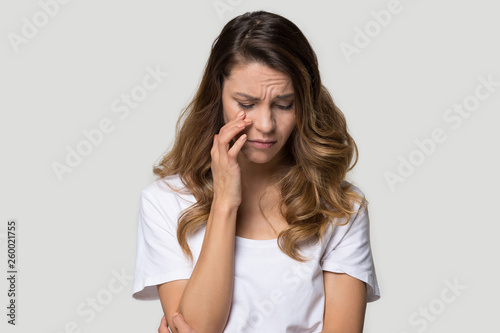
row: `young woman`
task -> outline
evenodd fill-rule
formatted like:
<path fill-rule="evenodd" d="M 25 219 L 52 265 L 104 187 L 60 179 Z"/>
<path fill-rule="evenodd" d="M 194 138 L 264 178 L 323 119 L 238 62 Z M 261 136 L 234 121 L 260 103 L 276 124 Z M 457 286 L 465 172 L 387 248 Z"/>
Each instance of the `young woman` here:
<path fill-rule="evenodd" d="M 357 146 L 347 130 L 345 118 L 321 82 L 316 55 L 300 30 L 286 18 L 269 12 L 259 11 L 243 14 L 228 22 L 214 43 L 197 94 L 178 119 L 174 146 L 153 170 L 159 178 L 141 192 L 134 294 L 135 299 L 160 299 L 165 317 L 160 332 L 168 325 L 173 332 L 187 333 L 238 332 L 362 332 L 366 305 L 380 297 L 370 246 L 367 201 L 360 189 L 344 179 L 357 162 Z M 183 316 L 177 316 L 174 324 L 172 315 L 177 311 Z"/>

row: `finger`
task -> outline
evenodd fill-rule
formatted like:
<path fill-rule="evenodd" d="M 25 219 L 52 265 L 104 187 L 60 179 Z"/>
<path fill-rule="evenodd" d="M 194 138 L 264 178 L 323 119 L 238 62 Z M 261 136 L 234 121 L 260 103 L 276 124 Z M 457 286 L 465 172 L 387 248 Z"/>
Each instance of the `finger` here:
<path fill-rule="evenodd" d="M 246 119 L 246 115 L 244 111 L 241 111 L 236 117 L 227 123 L 223 126 L 222 127 L 220 131 L 227 130 L 227 128 L 233 128 L 233 126 L 238 126 L 242 128 L 246 127 L 248 125 L 252 123 L 251 119 Z"/>
<path fill-rule="evenodd" d="M 214 135 L 213 147 L 216 147 L 216 145 L 219 139 L 219 135 L 217 134 Z"/>
<path fill-rule="evenodd" d="M 213 140 L 213 144 L 211 149 L 211 153 L 212 155 L 215 151 L 217 139 L 217 134 L 215 134 Z"/>
<path fill-rule="evenodd" d="M 220 131 L 217 139 L 218 145 L 220 148 L 224 147 L 226 152 L 229 148 L 229 144 L 234 137 L 248 126 L 250 123 L 243 121 L 242 121 L 230 126 L 225 125 Z"/>
<path fill-rule="evenodd" d="M 235 122 L 236 122 L 240 119 L 245 119 L 246 115 L 247 114 L 243 111 L 240 111 L 232 121 Z"/>
<path fill-rule="evenodd" d="M 228 150 L 228 156 L 231 157 L 236 157 L 240 151 L 246 141 L 247 137 L 247 136 L 245 133 L 238 138 L 231 148 L 231 149 Z"/>
<path fill-rule="evenodd" d="M 158 329 L 158 333 L 168 333 L 168 329 L 167 322 L 165 315 L 164 314 L 161 320 L 160 325 Z"/>
<path fill-rule="evenodd" d="M 178 314 L 173 316 L 173 322 L 177 329 L 181 332 L 186 331 L 188 332 L 193 329 L 186 323 L 182 315 L 180 314 Z"/>

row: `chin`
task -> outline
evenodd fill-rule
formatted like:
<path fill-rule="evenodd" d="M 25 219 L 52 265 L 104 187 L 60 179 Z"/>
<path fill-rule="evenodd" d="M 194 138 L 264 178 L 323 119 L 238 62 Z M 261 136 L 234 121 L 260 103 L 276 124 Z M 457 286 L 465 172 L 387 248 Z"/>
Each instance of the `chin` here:
<path fill-rule="evenodd" d="M 270 152 L 266 153 L 262 152 L 251 152 L 247 150 L 242 150 L 241 152 L 247 161 L 258 164 L 264 164 L 270 162 L 277 157 L 275 152 L 274 154 Z"/>

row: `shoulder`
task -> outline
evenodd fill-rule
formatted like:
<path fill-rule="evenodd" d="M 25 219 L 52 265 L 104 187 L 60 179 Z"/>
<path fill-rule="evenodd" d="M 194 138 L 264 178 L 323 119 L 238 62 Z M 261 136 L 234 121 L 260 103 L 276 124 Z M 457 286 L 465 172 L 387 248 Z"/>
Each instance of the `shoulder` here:
<path fill-rule="evenodd" d="M 363 191 L 356 185 L 349 181 L 345 180 L 340 185 L 347 191 L 356 193 L 360 198 L 351 199 L 351 213 L 347 216 L 338 217 L 332 218 L 329 222 L 329 233 L 326 233 L 326 237 L 342 237 L 348 233 L 353 228 L 366 227 L 368 222 L 367 209 L 368 202 Z"/>
<path fill-rule="evenodd" d="M 369 219 L 367 207 L 368 200 L 366 200 L 364 192 L 357 186 L 345 180 L 342 184 L 343 187 L 347 186 L 346 190 L 357 193 L 361 198 L 357 198 L 352 200 L 351 212 L 347 215 L 340 217 L 335 217 L 330 220 L 328 226 L 330 231 L 324 234 L 327 241 L 325 249 L 329 249 L 324 253 L 328 253 L 335 248 L 337 252 L 345 251 L 346 255 L 350 254 L 349 249 L 355 249 L 352 251 L 357 251 L 356 249 L 362 248 L 366 249 L 369 244 Z"/>
<path fill-rule="evenodd" d="M 341 184 L 344 188 L 351 190 L 355 192 L 363 197 L 365 197 L 365 195 L 364 193 L 358 186 L 347 180 L 343 180 Z"/>
<path fill-rule="evenodd" d="M 141 199 L 150 201 L 160 208 L 165 208 L 172 207 L 172 205 L 181 206 L 189 205 L 195 203 L 193 195 L 188 191 L 178 174 L 164 177 L 156 180 L 146 186 L 141 192 Z"/>
<path fill-rule="evenodd" d="M 362 199 L 363 204 L 367 205 L 368 203 L 364 192 L 356 185 L 349 181 L 345 180 L 341 183 L 341 185 L 344 189 L 355 193 L 359 195 Z M 361 205 L 356 199 L 353 204 L 353 210 L 358 210 Z"/>

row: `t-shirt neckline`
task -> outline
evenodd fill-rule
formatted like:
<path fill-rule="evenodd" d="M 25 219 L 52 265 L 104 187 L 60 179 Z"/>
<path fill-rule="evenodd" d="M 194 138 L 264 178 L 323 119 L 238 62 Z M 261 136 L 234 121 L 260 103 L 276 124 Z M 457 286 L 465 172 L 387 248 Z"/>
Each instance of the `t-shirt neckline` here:
<path fill-rule="evenodd" d="M 249 246 L 252 247 L 276 247 L 278 246 L 277 242 L 277 238 L 273 239 L 270 239 L 262 240 L 245 238 L 235 235 L 235 240 L 237 245 Z"/>

